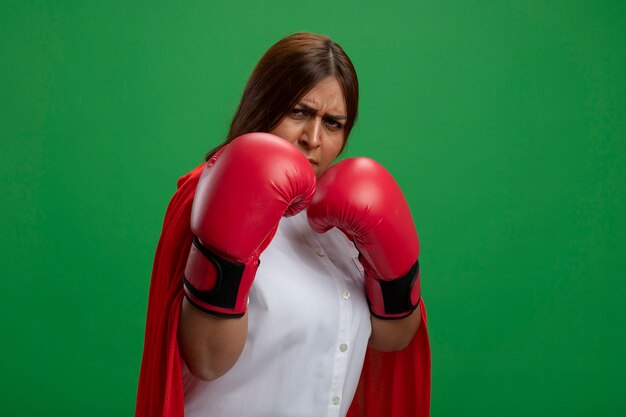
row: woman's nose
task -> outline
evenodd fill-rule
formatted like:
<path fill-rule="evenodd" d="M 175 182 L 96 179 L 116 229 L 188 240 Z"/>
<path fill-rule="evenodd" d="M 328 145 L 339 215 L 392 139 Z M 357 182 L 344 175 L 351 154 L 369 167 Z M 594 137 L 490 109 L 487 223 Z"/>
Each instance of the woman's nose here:
<path fill-rule="evenodd" d="M 301 136 L 299 140 L 300 144 L 305 147 L 311 149 L 318 147 L 320 143 L 321 126 L 321 122 L 315 118 L 311 118 L 306 124 L 304 128 Z"/>

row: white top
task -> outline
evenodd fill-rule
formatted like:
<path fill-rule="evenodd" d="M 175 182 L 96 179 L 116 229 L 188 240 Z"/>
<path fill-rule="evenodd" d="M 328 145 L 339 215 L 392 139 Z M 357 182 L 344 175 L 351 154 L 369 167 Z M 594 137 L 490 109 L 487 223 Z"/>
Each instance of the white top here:
<path fill-rule="evenodd" d="M 357 258 L 358 253 L 353 244 L 337 228 L 318 235 L 307 224 L 306 213 L 302 212 L 296 216 L 282 219 L 275 237 L 261 256 L 261 263 L 250 293 L 248 309 L 249 331 L 242 354 L 232 369 L 225 375 L 213 381 L 207 382 L 196 379 L 183 364 L 183 378 L 185 398 L 185 416 L 190 417 L 298 417 L 345 416 L 357 387 L 371 330 L 370 316 L 364 292 L 362 267 Z"/>

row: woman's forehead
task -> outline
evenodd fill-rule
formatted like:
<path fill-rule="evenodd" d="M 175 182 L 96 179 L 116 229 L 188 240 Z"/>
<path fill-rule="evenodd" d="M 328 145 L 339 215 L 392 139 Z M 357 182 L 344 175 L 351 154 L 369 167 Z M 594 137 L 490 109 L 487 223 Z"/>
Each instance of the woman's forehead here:
<path fill-rule="evenodd" d="M 346 103 L 342 87 L 336 77 L 329 76 L 318 83 L 299 100 L 299 104 L 304 104 L 311 109 L 336 116 L 341 117 L 346 117 Z"/>

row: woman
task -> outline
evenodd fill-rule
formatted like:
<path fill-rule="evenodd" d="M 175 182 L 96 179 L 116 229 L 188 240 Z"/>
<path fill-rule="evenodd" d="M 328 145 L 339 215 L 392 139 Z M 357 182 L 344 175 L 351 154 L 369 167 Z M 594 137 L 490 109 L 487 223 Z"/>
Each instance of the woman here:
<path fill-rule="evenodd" d="M 329 193 L 355 170 L 349 163 L 328 168 L 343 149 L 358 114 L 358 82 L 351 61 L 338 45 L 324 36 L 302 33 L 283 38 L 266 52 L 250 77 L 225 143 L 207 154 L 207 169 L 204 164 L 179 180 L 179 188 L 168 208 L 154 264 L 148 309 L 144 354 L 138 392 L 137 415 L 191 416 L 366 415 L 412 416 L 429 414 L 430 359 L 423 304 L 412 298 L 413 305 L 394 315 L 384 311 L 378 282 L 364 287 L 363 275 L 375 270 L 377 248 L 368 248 L 358 236 L 333 228 L 335 220 L 311 216 L 311 212 L 328 212 L 328 203 L 314 200 L 316 210 L 303 210 L 309 204 L 315 184 L 314 174 L 319 180 L 317 195 L 321 195 L 320 186 Z M 206 258 L 229 258 L 224 262 L 244 262 L 229 256 L 240 248 L 224 247 L 223 234 L 214 231 L 223 226 L 229 235 L 244 236 L 228 242 L 225 246 L 240 245 L 242 240 L 254 239 L 240 222 L 244 215 L 230 221 L 205 213 L 212 204 L 226 202 L 227 218 L 253 197 L 240 193 L 234 200 L 228 191 L 239 178 L 237 171 L 263 178 L 282 156 L 278 165 L 293 165 L 303 186 L 297 195 L 302 202 L 291 214 L 274 226 L 268 219 L 267 237 L 258 242 L 261 267 L 256 260 L 236 274 L 238 305 L 227 306 L 213 295 L 205 297 L 207 271 L 197 274 L 198 264 L 205 268 Z M 231 162 L 247 151 L 253 163 Z M 276 136 L 249 138 L 249 132 L 268 132 Z M 411 286 L 418 275 L 415 268 L 407 273 Z M 333 181 L 321 175 L 336 168 Z M 205 192 L 206 185 L 223 187 Z M 383 354 L 367 347 L 382 351 L 402 351 Z M 212 227 L 202 230 L 208 220 Z M 217 172 L 226 172 L 219 181 Z M 359 390 L 353 399 L 360 378 Z"/>

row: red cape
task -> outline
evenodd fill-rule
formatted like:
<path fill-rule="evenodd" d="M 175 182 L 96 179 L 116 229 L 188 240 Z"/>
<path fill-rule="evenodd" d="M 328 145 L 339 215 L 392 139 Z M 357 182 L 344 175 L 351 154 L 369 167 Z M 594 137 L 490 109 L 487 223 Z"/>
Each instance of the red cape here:
<path fill-rule="evenodd" d="M 204 163 L 179 179 L 177 191 L 170 202 L 164 220 L 163 228 L 154 259 L 148 304 L 144 349 L 137 394 L 136 417 L 184 417 L 184 400 L 180 357 L 177 342 L 177 330 L 181 304 L 183 296 L 182 277 L 193 235 L 189 228 L 191 208 L 197 183 Z M 420 305 L 422 321 L 416 334 L 408 348 L 400 352 L 383 353 L 368 349 L 357 391 L 347 417 L 428 417 L 430 409 L 431 366 L 429 339 L 426 326 L 426 313 L 423 301 Z"/>

